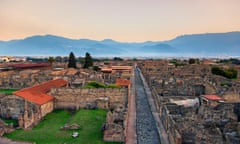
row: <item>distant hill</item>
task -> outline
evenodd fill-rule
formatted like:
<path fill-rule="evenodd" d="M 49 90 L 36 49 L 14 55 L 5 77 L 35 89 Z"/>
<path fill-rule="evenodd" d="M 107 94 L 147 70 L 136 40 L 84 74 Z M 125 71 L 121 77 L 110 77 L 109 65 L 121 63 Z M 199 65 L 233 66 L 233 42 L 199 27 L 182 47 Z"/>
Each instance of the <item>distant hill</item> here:
<path fill-rule="evenodd" d="M 229 55 L 236 56 L 234 55 L 240 56 L 240 32 L 230 32 L 226 33 L 215 33 L 199 34 L 187 35 L 179 36 L 172 40 L 163 42 L 165 43 L 172 46 L 177 48 L 180 52 L 187 53 L 197 54 L 206 55 Z"/>
<path fill-rule="evenodd" d="M 149 41 L 140 43 L 136 43 L 118 42 L 111 39 L 107 39 L 100 41 L 85 39 L 70 39 L 62 37 L 52 35 L 36 36 L 28 37 L 24 39 L 18 40 L 4 41 L 0 41 L 0 55 L 24 55 L 31 56 L 38 55 L 55 56 L 60 55 L 64 56 L 68 55 L 72 50 L 76 56 L 80 56 L 79 55 L 83 56 L 87 52 L 94 56 L 160 56 L 192 56 L 208 56 L 206 55 L 214 56 L 225 55 L 240 56 L 240 32 L 230 32 L 228 33 L 217 33 L 199 34 L 187 35 L 179 36 L 174 39 L 167 41 L 163 41 L 153 42 Z"/>

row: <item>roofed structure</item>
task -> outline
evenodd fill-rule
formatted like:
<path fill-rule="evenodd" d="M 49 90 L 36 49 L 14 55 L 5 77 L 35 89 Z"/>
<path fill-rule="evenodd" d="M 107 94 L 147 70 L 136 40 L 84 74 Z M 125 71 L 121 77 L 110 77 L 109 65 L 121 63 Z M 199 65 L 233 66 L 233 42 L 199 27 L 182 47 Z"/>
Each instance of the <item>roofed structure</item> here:
<path fill-rule="evenodd" d="M 204 99 L 215 101 L 224 100 L 224 99 L 217 95 L 202 95 L 202 97 L 206 98 Z"/>
<path fill-rule="evenodd" d="M 114 71 L 131 71 L 132 70 L 132 66 L 113 66 L 109 67 L 102 67 L 101 70 L 103 72 L 110 72 L 110 73 Z"/>
<path fill-rule="evenodd" d="M 28 68 L 43 67 L 47 67 L 52 66 L 48 63 L 19 63 L 15 64 L 10 64 L 6 66 L 16 68 L 23 68 L 21 69 Z"/>
<path fill-rule="evenodd" d="M 25 100 L 38 104 L 38 105 L 42 105 L 54 99 L 54 97 L 47 94 L 51 89 L 52 88 L 62 87 L 67 85 L 67 81 L 66 81 L 62 79 L 56 79 L 54 80 L 53 80 L 43 83 L 40 84 L 29 88 L 22 89 L 13 93 L 14 94 L 25 99 Z"/>
<path fill-rule="evenodd" d="M 129 86 L 130 84 L 130 80 L 122 79 L 121 78 L 117 78 L 116 81 L 116 85 L 123 86 Z"/>

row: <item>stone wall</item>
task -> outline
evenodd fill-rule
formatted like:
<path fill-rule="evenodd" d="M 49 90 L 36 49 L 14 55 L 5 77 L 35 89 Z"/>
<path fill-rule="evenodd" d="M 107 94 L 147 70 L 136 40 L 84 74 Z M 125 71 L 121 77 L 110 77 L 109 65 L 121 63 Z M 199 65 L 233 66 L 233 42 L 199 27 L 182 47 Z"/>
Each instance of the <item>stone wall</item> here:
<path fill-rule="evenodd" d="M 50 74 L 49 73 L 48 71 L 30 70 L 25 70 L 21 71 L 11 71 L 1 72 L 0 75 L 0 88 L 8 88 L 13 89 L 11 88 L 18 89 L 19 89 L 32 86 L 40 83 L 43 82 L 50 80 L 54 77 L 50 76 L 46 76 Z"/>
<path fill-rule="evenodd" d="M 125 128 L 125 118 L 126 112 L 125 108 L 118 108 L 113 111 L 109 111 L 107 115 L 107 116 L 104 133 L 104 141 L 124 142 L 125 140 L 124 130 Z"/>
<path fill-rule="evenodd" d="M 24 99 L 21 98 L 17 96 L 13 95 L 7 95 L 3 97 L 0 100 L 0 117 L 7 118 L 7 119 L 11 118 L 14 119 L 18 119 L 18 116 L 22 113 L 24 112 L 24 101 L 25 103 Z"/>
<path fill-rule="evenodd" d="M 30 128 L 37 125 L 42 119 L 45 115 L 53 111 L 53 101 L 50 101 L 42 105 L 33 104 L 29 102 L 25 101 L 24 107 L 24 111 L 23 112 L 19 114 L 18 119 L 19 127 L 26 129 L 26 128 Z"/>
<path fill-rule="evenodd" d="M 54 107 L 53 101 L 49 101 L 49 102 L 40 106 L 41 108 L 41 117 L 43 117 L 47 114 L 53 111 Z"/>
<path fill-rule="evenodd" d="M 226 120 L 231 121 L 229 120 L 236 121 L 237 121 L 237 116 L 234 112 L 234 106 L 233 104 L 223 103 L 224 104 L 219 104 L 215 107 L 214 108 L 209 106 L 204 105 L 200 106 L 198 113 L 198 117 L 201 117 L 203 123 L 204 122 L 211 123 L 219 125 L 222 125 L 223 121 Z"/>
<path fill-rule="evenodd" d="M 230 127 L 226 129 L 226 124 L 237 123 L 237 118 L 233 111 L 233 104 L 224 103 L 219 105 L 215 107 L 211 107 L 204 105 L 199 106 L 201 107 L 195 108 L 196 107 L 188 108 L 178 106 L 174 104 L 168 103 L 161 107 L 160 117 L 162 121 L 163 125 L 167 132 L 170 142 L 175 144 L 178 143 L 192 143 L 196 142 L 201 143 L 199 142 L 206 143 L 220 143 L 218 144 L 224 143 L 223 136 L 229 135 L 229 131 L 225 134 L 220 131 L 224 128 L 227 130 L 231 131 Z M 236 140 L 237 136 L 232 136 L 227 138 Z M 235 130 L 238 131 L 240 130 Z"/>
<path fill-rule="evenodd" d="M 87 108 L 92 106 L 93 108 L 108 109 L 113 109 L 117 107 L 120 104 L 126 107 L 127 103 L 127 101 L 128 89 L 123 88 L 119 89 L 93 89 L 73 88 L 52 88 L 50 94 L 51 95 L 55 97 L 54 106 L 55 109 L 72 109 Z"/>
<path fill-rule="evenodd" d="M 27 101 L 22 98 L 15 95 L 6 95 L 0 99 L 0 117 L 8 119 L 14 119 L 18 120 L 19 126 L 19 127 L 24 128 L 28 128 L 37 125 L 42 118 L 44 116 L 48 113 L 52 112 L 53 108 L 53 101 L 51 101 L 45 104 L 40 106 L 38 105 Z"/>
<path fill-rule="evenodd" d="M 166 105 L 164 106 L 163 106 L 161 111 L 162 113 L 160 114 L 160 118 L 162 122 L 164 127 L 168 134 L 169 140 L 172 144 L 181 144 L 182 142 L 182 137 L 177 128 L 177 126 L 174 120 L 172 115 L 169 114 L 170 112 L 167 107 Z"/>

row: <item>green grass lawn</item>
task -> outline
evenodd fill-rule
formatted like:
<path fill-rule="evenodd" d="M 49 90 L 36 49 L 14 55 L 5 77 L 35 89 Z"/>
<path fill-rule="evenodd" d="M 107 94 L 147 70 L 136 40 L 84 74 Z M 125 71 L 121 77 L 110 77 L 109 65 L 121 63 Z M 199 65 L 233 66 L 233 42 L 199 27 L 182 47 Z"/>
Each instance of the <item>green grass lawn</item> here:
<path fill-rule="evenodd" d="M 0 89 L 0 93 L 12 94 L 14 92 L 18 90 L 13 89 Z"/>
<path fill-rule="evenodd" d="M 104 110 L 80 110 L 76 112 L 76 113 L 72 115 L 68 112 L 64 110 L 57 110 L 47 115 L 43 121 L 37 126 L 35 127 L 31 130 L 17 130 L 9 134 L 3 135 L 13 140 L 20 140 L 24 141 L 35 142 L 38 144 L 114 144 L 112 143 L 108 143 L 103 141 L 103 136 L 100 130 L 102 125 L 105 121 L 107 112 Z M 79 124 L 82 128 L 79 130 L 60 130 L 60 127 L 64 126 L 67 123 L 71 124 L 75 123 Z M 72 138 L 72 133 L 76 131 L 79 132 L 79 136 L 76 138 Z"/>

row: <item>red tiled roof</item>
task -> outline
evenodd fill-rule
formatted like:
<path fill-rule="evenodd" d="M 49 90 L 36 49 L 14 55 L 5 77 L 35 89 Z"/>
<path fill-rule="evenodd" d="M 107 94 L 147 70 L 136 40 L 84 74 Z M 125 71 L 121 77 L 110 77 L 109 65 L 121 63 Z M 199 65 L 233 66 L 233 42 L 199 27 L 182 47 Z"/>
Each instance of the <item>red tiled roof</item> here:
<path fill-rule="evenodd" d="M 132 66 L 112 66 L 110 67 L 105 67 L 101 68 L 101 71 L 104 72 L 110 72 L 114 70 L 127 70 L 128 71 L 132 69 Z"/>
<path fill-rule="evenodd" d="M 132 66 L 112 66 L 111 68 L 114 70 L 131 70 L 132 68 Z"/>
<path fill-rule="evenodd" d="M 130 80 L 123 79 L 119 78 L 117 78 L 116 81 L 116 85 L 122 86 L 126 86 L 130 85 Z"/>
<path fill-rule="evenodd" d="M 20 64 L 11 64 L 7 65 L 10 67 L 19 68 L 26 68 L 41 67 L 45 67 L 52 66 L 48 63 L 24 63 Z"/>
<path fill-rule="evenodd" d="M 51 88 L 62 87 L 67 85 L 67 81 L 66 81 L 62 79 L 56 79 L 54 80 L 53 80 L 43 83 L 40 84 L 32 87 L 23 89 L 15 92 L 12 94 L 14 94 L 27 100 L 28 101 L 41 105 L 46 103 L 52 100 L 54 97 L 47 94 L 51 89 Z"/>
<path fill-rule="evenodd" d="M 217 95 L 203 95 L 203 97 L 209 100 L 213 100 L 216 101 L 221 100 L 225 100 Z"/>
<path fill-rule="evenodd" d="M 112 72 L 112 69 L 110 68 L 101 68 L 101 71 L 104 72 Z"/>

